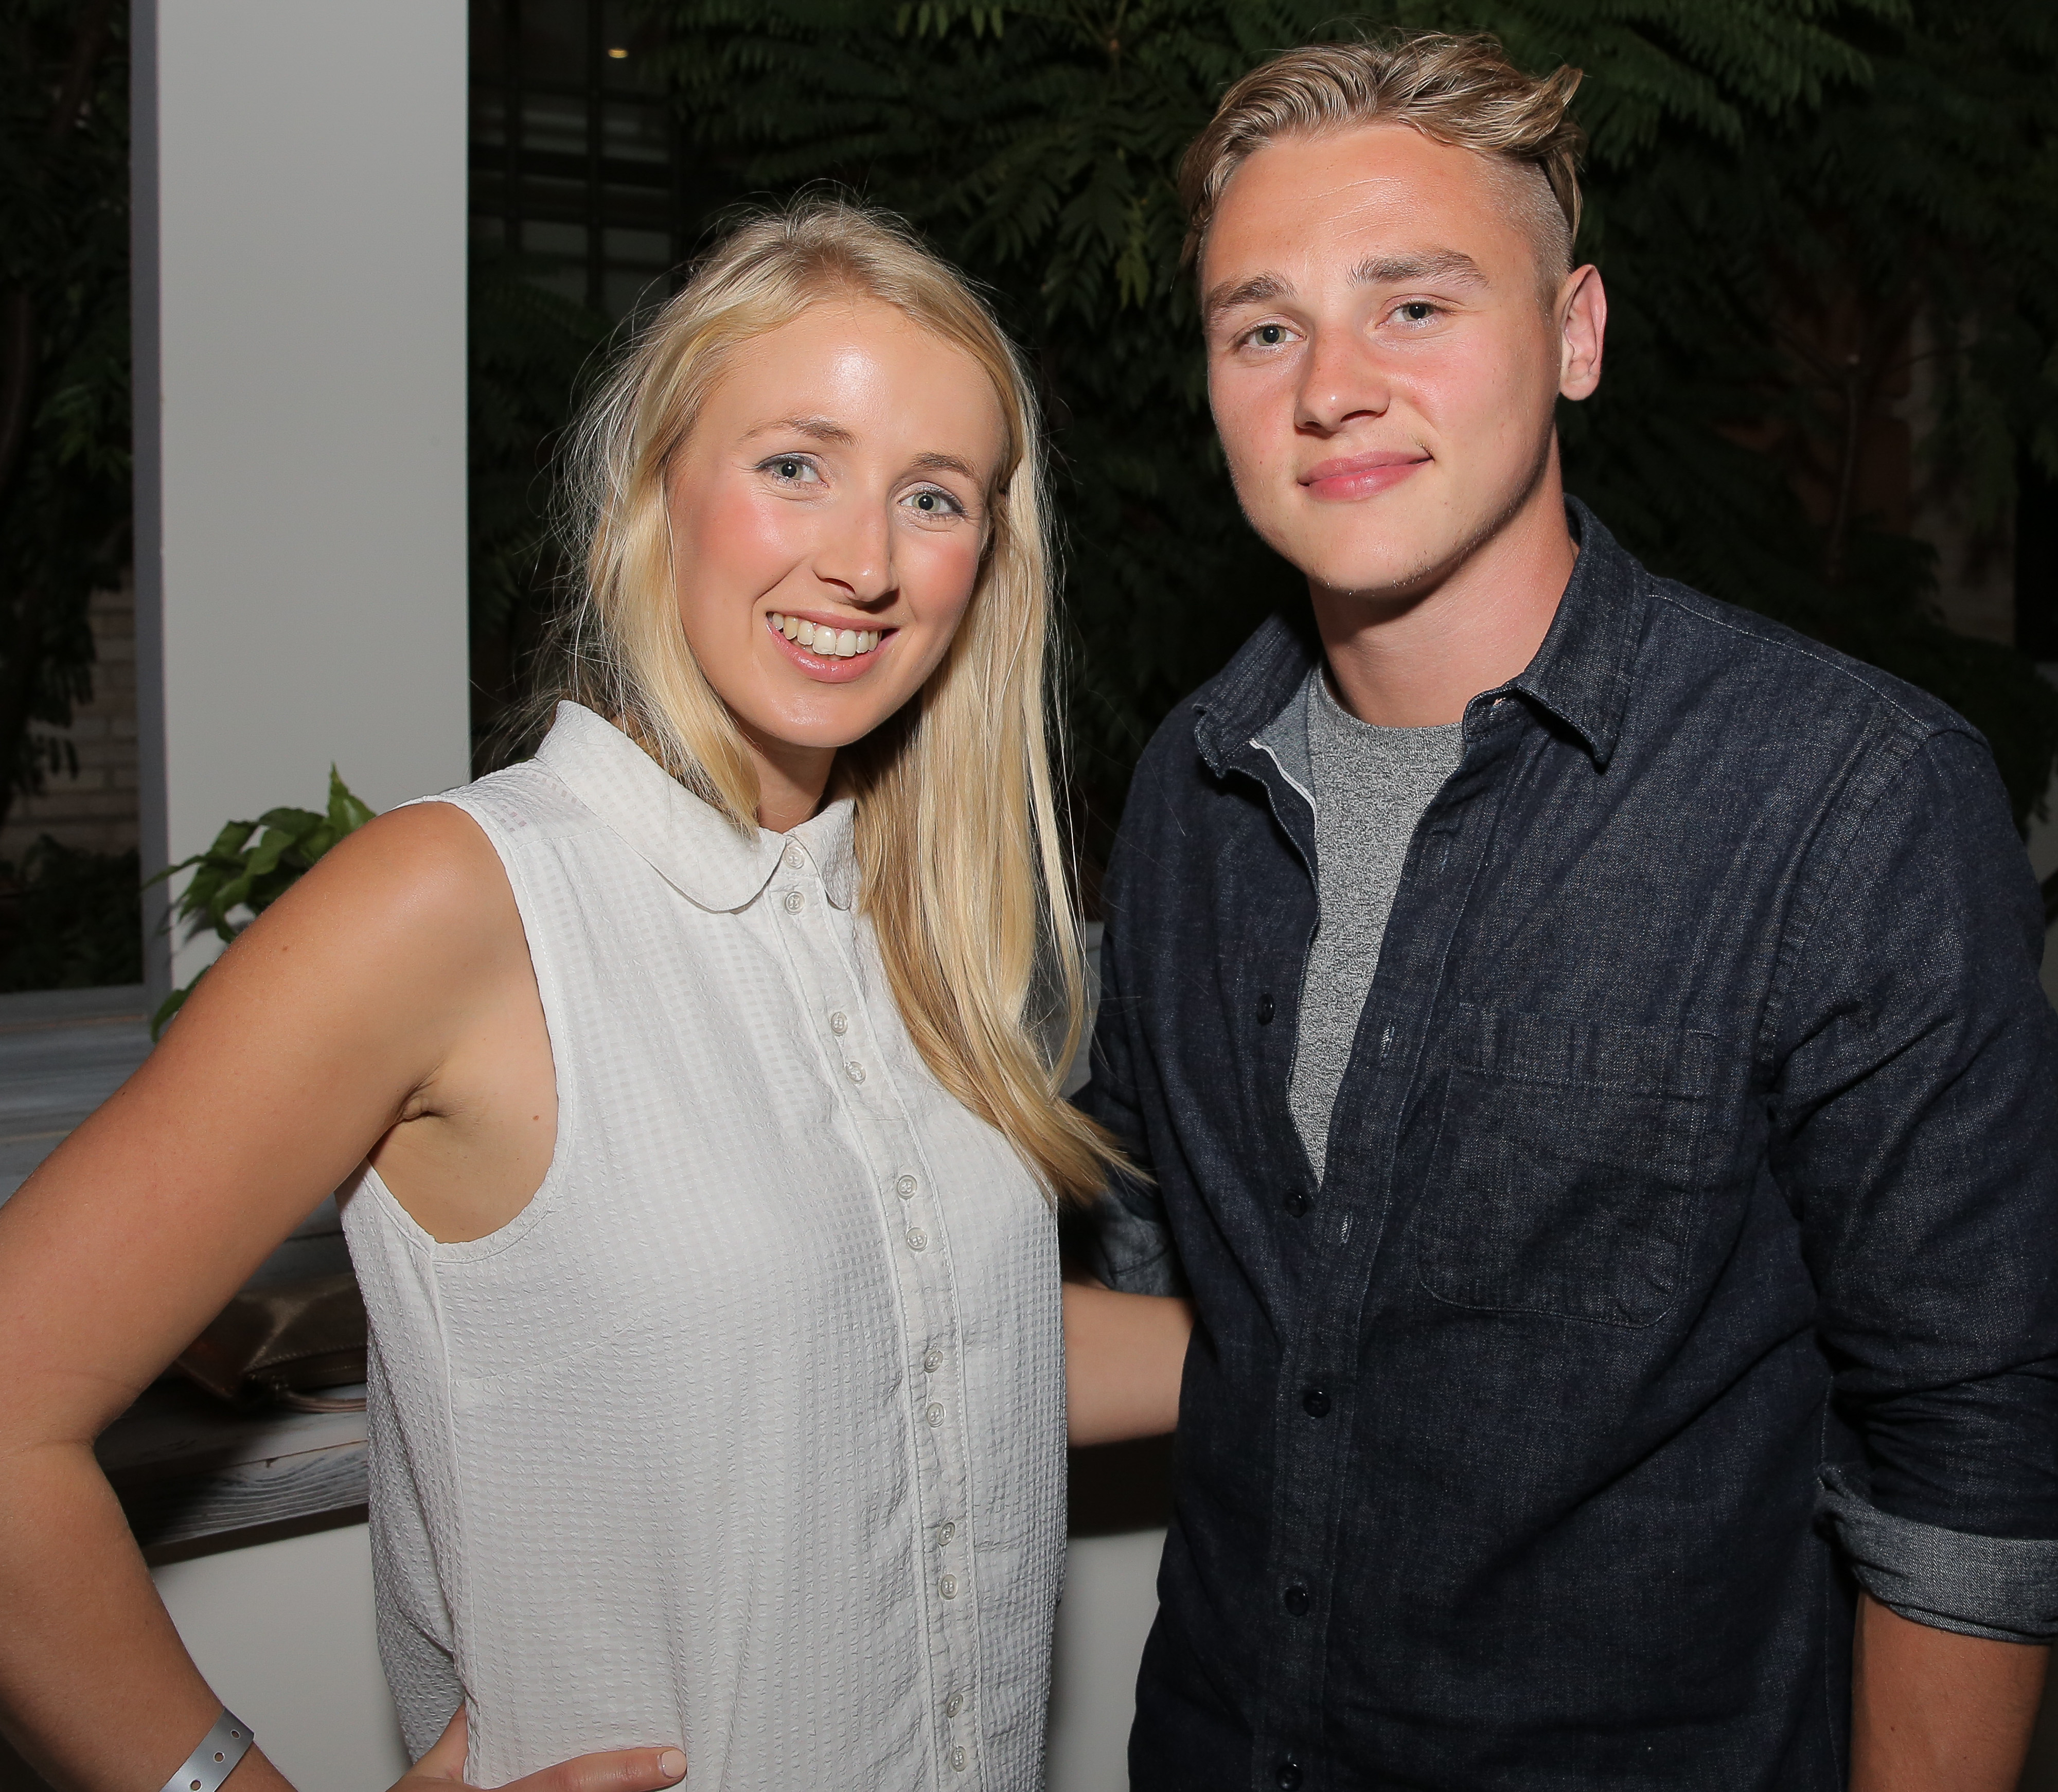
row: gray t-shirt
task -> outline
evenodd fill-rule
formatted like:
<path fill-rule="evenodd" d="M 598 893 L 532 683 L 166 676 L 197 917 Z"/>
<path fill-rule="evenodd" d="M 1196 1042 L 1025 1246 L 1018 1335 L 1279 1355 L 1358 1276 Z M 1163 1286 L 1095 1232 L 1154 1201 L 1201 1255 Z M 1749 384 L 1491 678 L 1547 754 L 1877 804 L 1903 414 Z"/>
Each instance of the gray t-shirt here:
<path fill-rule="evenodd" d="M 1332 1111 L 1373 977 L 1387 920 L 1415 827 L 1463 754 L 1462 722 L 1416 729 L 1368 725 L 1347 713 L 1331 693 L 1319 666 L 1307 680 L 1303 695 L 1315 808 L 1319 922 L 1305 969 L 1296 1050 L 1289 1087 L 1290 1111 L 1317 1176 L 1323 1174 Z"/>

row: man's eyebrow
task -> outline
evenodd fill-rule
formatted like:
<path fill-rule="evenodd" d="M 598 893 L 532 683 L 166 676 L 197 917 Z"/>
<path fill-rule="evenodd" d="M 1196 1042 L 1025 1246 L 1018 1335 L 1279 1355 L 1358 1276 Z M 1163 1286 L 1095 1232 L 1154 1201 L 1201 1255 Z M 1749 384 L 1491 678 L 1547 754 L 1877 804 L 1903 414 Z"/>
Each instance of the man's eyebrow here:
<path fill-rule="evenodd" d="M 1234 283 L 1218 285 L 1205 296 L 1202 309 L 1203 327 L 1212 324 L 1217 316 L 1226 311 L 1247 304 L 1261 304 L 1286 296 L 1292 291 L 1289 283 L 1274 273 L 1259 273 Z"/>
<path fill-rule="evenodd" d="M 769 420 L 747 431 L 745 440 L 770 434 L 796 434 L 820 443 L 845 447 L 855 445 L 857 439 L 852 431 L 826 417 L 797 415 Z"/>
<path fill-rule="evenodd" d="M 1426 279 L 1485 284 L 1485 275 L 1472 257 L 1457 250 L 1435 250 L 1368 258 L 1351 272 L 1351 281 L 1357 285 L 1393 284 Z M 1290 295 L 1293 288 L 1281 275 L 1261 272 L 1235 282 L 1220 285 L 1206 295 L 1203 303 L 1203 326 L 1210 325 L 1220 314 L 1243 305 L 1263 304 Z"/>
<path fill-rule="evenodd" d="M 1448 249 L 1369 258 L 1352 272 L 1352 283 L 1360 285 L 1397 284 L 1420 280 L 1454 280 L 1471 284 L 1485 284 L 1485 276 L 1474 259 L 1462 252 Z"/>

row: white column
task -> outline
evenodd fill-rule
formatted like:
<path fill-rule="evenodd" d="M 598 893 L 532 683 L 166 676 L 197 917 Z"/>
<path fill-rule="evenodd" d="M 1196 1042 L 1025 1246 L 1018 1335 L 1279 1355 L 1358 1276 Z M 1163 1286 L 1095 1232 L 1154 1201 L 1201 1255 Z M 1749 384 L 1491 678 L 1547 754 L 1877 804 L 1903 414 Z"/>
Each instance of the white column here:
<path fill-rule="evenodd" d="M 133 16 L 137 546 L 142 855 L 145 873 L 202 848 L 224 822 L 280 805 L 321 807 L 330 764 L 377 809 L 463 781 L 468 761 L 465 544 L 467 8 L 463 0 L 137 0 Z M 167 949 L 146 915 L 153 989 L 188 979 L 214 952 L 212 935 Z"/>

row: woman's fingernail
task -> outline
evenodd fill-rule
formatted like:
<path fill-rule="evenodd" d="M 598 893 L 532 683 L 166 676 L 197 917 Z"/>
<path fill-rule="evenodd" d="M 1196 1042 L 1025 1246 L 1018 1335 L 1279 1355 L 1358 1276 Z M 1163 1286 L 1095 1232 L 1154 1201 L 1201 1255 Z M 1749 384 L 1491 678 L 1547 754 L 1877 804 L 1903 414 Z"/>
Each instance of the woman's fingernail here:
<path fill-rule="evenodd" d="M 686 1758 L 683 1753 L 675 1749 L 665 1750 L 661 1755 L 659 1765 L 661 1771 L 672 1779 L 676 1780 L 685 1774 L 687 1766 Z"/>

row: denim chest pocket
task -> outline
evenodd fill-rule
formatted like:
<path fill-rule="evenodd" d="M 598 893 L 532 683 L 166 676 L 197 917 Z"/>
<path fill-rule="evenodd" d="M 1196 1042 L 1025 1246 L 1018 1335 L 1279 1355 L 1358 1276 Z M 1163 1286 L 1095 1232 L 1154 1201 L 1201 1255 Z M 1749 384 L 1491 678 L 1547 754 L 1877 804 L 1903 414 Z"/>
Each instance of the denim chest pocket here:
<path fill-rule="evenodd" d="M 1632 1326 L 1652 1324 L 1671 1305 L 1697 1202 L 1696 1168 L 1714 1037 L 1706 1033 L 1663 1027 L 1622 1027 L 1470 1005 L 1458 1008 L 1448 1039 L 1448 1078 L 1418 1231 L 1418 1279 L 1433 1297 L 1454 1306 Z"/>

